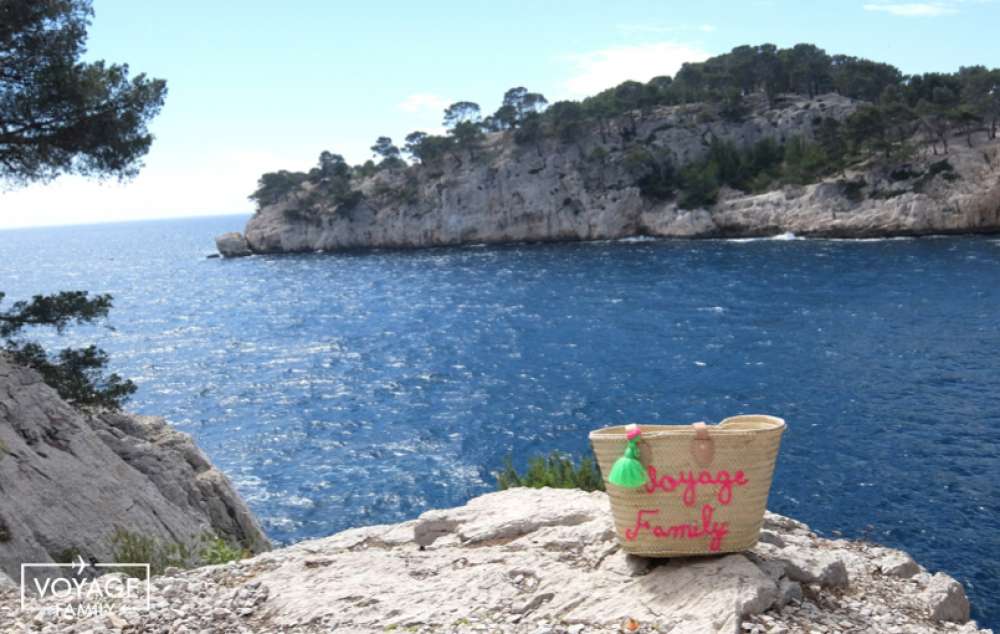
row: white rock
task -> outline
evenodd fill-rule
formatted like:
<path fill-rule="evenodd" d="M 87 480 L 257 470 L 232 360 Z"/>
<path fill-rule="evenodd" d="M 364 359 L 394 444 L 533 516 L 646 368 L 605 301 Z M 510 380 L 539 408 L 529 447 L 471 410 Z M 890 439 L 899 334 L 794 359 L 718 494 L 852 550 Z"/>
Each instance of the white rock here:
<path fill-rule="evenodd" d="M 239 257 L 253 254 L 246 240 L 240 232 L 230 232 L 217 236 L 215 239 L 217 249 L 222 256 L 226 257 Z"/>
<path fill-rule="evenodd" d="M 891 551 L 878 560 L 877 564 L 882 573 L 891 576 L 902 578 L 910 578 L 920 572 L 920 567 L 909 555 L 901 551 Z"/>
<path fill-rule="evenodd" d="M 932 618 L 941 621 L 950 621 L 958 623 L 964 623 L 969 620 L 970 606 L 963 587 L 954 578 L 942 573 L 938 573 L 933 576 L 922 594 Z"/>
<path fill-rule="evenodd" d="M 848 571 L 842 554 L 834 550 L 824 550 L 816 548 L 806 548 L 786 540 L 790 545 L 782 549 L 768 543 L 760 542 L 751 550 L 764 559 L 783 565 L 788 578 L 806 584 L 817 584 L 822 587 L 846 587 L 849 583 Z"/>

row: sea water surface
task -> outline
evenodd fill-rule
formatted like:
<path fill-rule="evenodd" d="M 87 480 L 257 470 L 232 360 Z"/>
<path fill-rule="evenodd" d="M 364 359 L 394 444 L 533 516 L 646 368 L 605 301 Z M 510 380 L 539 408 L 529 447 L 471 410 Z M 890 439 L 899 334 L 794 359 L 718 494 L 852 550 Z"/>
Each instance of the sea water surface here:
<path fill-rule="evenodd" d="M 823 534 L 865 538 L 905 549 L 930 570 L 944 570 L 965 582 L 982 625 L 1000 626 L 1000 240 L 976 237 L 869 241 L 633 241 L 212 259 L 214 234 L 243 227 L 245 216 L 0 231 L 0 287 L 9 301 L 40 293 L 81 288 L 115 295 L 110 328 L 71 328 L 61 339 L 39 333 L 51 347 L 94 342 L 110 351 L 113 368 L 141 386 L 129 408 L 163 416 L 192 436 L 242 492 L 272 538 L 280 543 L 327 535 L 347 527 L 411 519 L 426 509 L 455 505 L 495 487 L 493 474 L 510 454 L 518 465 L 542 451 L 588 452 L 588 430 L 622 422 L 713 422 L 738 413 L 771 413 L 788 419 L 769 507 L 804 521 Z"/>

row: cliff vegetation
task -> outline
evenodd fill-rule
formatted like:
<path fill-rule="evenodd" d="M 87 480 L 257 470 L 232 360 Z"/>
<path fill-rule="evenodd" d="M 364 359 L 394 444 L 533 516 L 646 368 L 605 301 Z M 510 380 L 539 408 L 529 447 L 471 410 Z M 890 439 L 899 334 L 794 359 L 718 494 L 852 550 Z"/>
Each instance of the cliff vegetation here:
<path fill-rule="evenodd" d="M 676 200 L 682 210 L 714 205 L 723 186 L 747 193 L 762 193 L 784 185 L 804 185 L 870 161 L 904 163 L 924 144 L 935 154 L 948 154 L 952 136 L 961 135 L 970 148 L 978 131 L 995 140 L 1000 116 L 1000 69 L 977 66 L 963 67 L 956 72 L 906 75 L 892 65 L 846 55 L 834 55 L 805 42 L 783 50 L 771 44 L 741 46 L 701 63 L 686 63 L 674 77 L 658 76 L 645 83 L 628 81 L 583 100 L 549 103 L 543 95 L 519 86 L 506 91 L 496 111 L 485 116 L 479 104 L 461 100 L 445 109 L 443 121 L 449 132 L 442 136 L 413 131 L 400 146 L 384 135 L 372 146 L 373 160 L 350 166 L 340 154 L 323 151 L 317 166 L 308 172 L 282 171 L 264 174 L 251 197 L 261 208 L 285 202 L 285 213 L 296 218 L 309 217 L 325 205 L 346 216 L 366 198 L 413 202 L 419 195 L 420 179 L 475 164 L 490 164 L 498 135 L 522 148 L 552 152 L 552 144 L 573 145 L 595 132 L 603 143 L 590 149 L 584 159 L 599 164 L 607 160 L 609 141 L 621 149 L 628 178 L 644 198 L 654 201 Z M 641 129 L 639 122 L 661 108 L 685 106 L 696 123 L 741 123 L 761 110 L 781 108 L 795 95 L 812 99 L 833 93 L 857 104 L 845 117 L 816 110 L 809 129 L 747 143 L 726 140 L 711 132 L 703 138 L 708 151 L 689 160 L 657 142 L 656 134 Z M 381 172 L 394 172 L 392 183 L 382 181 L 370 191 L 363 184 Z"/>

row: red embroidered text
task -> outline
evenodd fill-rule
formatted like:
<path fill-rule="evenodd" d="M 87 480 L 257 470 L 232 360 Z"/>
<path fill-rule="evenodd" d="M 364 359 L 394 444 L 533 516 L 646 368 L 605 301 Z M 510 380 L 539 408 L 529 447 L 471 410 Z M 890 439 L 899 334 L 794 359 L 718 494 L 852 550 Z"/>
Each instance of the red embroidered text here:
<path fill-rule="evenodd" d="M 749 482 L 742 470 L 736 471 L 735 475 L 730 475 L 729 471 L 719 470 L 714 475 L 706 469 L 695 475 L 693 471 L 682 472 L 675 476 L 668 475 L 658 476 L 655 466 L 649 465 L 647 469 L 649 480 L 645 486 L 645 490 L 649 493 L 655 492 L 658 488 L 669 493 L 683 486 L 682 502 L 687 506 L 694 506 L 697 498 L 697 487 L 701 485 L 718 485 L 717 498 L 720 504 L 727 505 L 733 500 L 733 486 L 744 486 Z"/>
<path fill-rule="evenodd" d="M 649 530 L 655 538 L 696 539 L 707 535 L 711 537 L 708 547 L 709 551 L 715 552 L 720 550 L 723 538 L 728 534 L 728 522 L 713 522 L 714 508 L 711 504 L 705 504 L 702 509 L 701 524 L 693 523 L 683 523 L 665 527 L 658 525 L 651 525 L 647 518 L 659 513 L 659 509 L 641 509 L 637 511 L 635 527 L 625 530 L 625 536 L 628 541 L 635 541 L 642 530 Z"/>

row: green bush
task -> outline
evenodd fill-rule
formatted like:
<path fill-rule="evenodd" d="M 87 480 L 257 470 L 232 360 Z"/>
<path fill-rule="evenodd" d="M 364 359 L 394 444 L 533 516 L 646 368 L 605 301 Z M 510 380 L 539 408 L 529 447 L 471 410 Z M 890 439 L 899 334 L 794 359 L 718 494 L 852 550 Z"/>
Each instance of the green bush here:
<path fill-rule="evenodd" d="M 235 546 L 223 538 L 208 534 L 204 534 L 202 538 L 203 545 L 200 551 L 201 563 L 208 565 L 216 565 L 238 560 L 251 556 L 250 550 L 242 547 Z"/>
<path fill-rule="evenodd" d="M 118 527 L 111 537 L 113 560 L 117 563 L 140 564 L 150 564 L 150 575 L 160 575 L 169 567 L 187 568 L 192 566 L 192 552 L 186 545 L 178 543 L 161 543 L 153 537 L 143 535 Z M 134 576 L 138 575 L 136 567 L 122 567 L 120 572 Z"/>
<path fill-rule="evenodd" d="M 169 566 L 184 569 L 204 565 L 213 565 L 241 559 L 252 555 L 248 549 L 234 545 L 222 538 L 210 533 L 204 533 L 199 538 L 201 546 L 196 549 L 186 544 L 175 542 L 162 542 L 153 537 L 143 535 L 118 527 L 110 538 L 113 558 L 116 563 L 137 563 L 150 565 L 150 575 L 161 575 Z M 135 576 L 137 569 L 132 567 L 122 567 L 121 572 Z"/>
<path fill-rule="evenodd" d="M 634 179 L 643 197 L 654 200 L 668 200 L 674 198 L 677 181 L 674 166 L 668 157 L 660 155 L 653 150 L 637 145 L 632 145 L 626 152 L 623 160 L 625 168 Z"/>
<path fill-rule="evenodd" d="M 681 196 L 678 202 L 679 207 L 683 209 L 689 209 L 713 205 L 717 199 L 719 188 L 719 183 L 717 174 L 718 168 L 714 162 L 710 160 L 708 161 L 689 164 L 681 172 Z"/>
<path fill-rule="evenodd" d="M 514 467 L 510 456 L 506 457 L 504 467 L 497 475 L 497 485 L 499 490 L 517 487 L 539 488 L 543 487 L 562 488 L 578 488 L 586 491 L 605 490 L 604 482 L 599 470 L 591 458 L 585 457 L 580 460 L 578 465 L 568 456 L 555 451 L 548 456 L 536 456 L 529 459 L 528 466 L 524 474 L 519 474 Z"/>
<path fill-rule="evenodd" d="M 806 184 L 814 182 L 838 169 L 840 157 L 831 157 L 822 145 L 794 136 L 782 145 L 767 137 L 747 148 L 739 148 L 730 142 L 716 139 L 711 144 L 708 152 L 703 159 L 687 164 L 676 179 L 679 192 L 678 206 L 687 209 L 710 206 L 716 202 L 719 189 L 723 185 L 747 192 L 767 191 L 777 183 Z M 636 152 L 630 164 L 626 155 L 626 165 L 642 165 L 642 155 Z M 637 181 L 644 196 L 652 197 Z M 649 174 L 649 168 L 642 174 Z"/>

